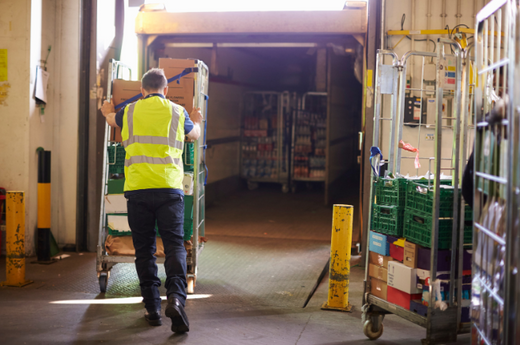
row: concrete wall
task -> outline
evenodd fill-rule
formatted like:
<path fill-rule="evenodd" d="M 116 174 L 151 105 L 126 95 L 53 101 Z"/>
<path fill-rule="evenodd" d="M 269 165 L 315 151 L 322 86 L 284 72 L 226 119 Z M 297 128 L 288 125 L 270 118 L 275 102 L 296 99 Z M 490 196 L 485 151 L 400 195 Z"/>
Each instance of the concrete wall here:
<path fill-rule="evenodd" d="M 489 1 L 485 0 L 429 0 L 387 0 L 384 32 L 391 30 L 401 30 L 401 22 L 403 14 L 407 15 L 402 29 L 409 30 L 444 29 L 445 25 L 449 26 L 450 30 L 459 24 L 466 24 L 470 28 L 475 29 L 475 14 Z M 434 157 L 434 140 L 425 140 L 428 134 L 433 135 L 435 131 L 433 128 L 421 127 L 420 132 L 418 127 L 404 126 L 403 133 L 403 141 L 411 143 L 414 147 L 420 146 L 420 157 Z M 433 52 L 434 44 L 430 41 L 415 41 L 413 48 L 411 40 L 398 36 L 386 36 L 384 48 L 395 52 L 400 58 L 407 52 L 412 50 Z M 416 56 L 408 65 L 407 76 L 411 76 L 412 88 L 421 88 L 422 65 L 435 64 L 435 59 L 431 60 Z M 424 175 L 428 170 L 428 161 L 421 161 L 422 168 L 417 171 L 414 167 L 413 159 L 406 159 L 401 161 L 401 174 Z M 443 145 L 442 156 L 449 159 L 452 153 L 453 133 L 452 128 L 444 128 L 443 133 Z M 382 121 L 381 146 L 385 160 L 388 156 L 388 150 L 391 121 Z M 382 107 L 384 117 L 390 117 L 390 96 L 384 96 Z M 414 37 L 419 40 L 430 39 L 436 42 L 439 35 L 415 35 Z M 442 7 L 444 1 L 447 6 L 444 17 Z M 428 16 L 428 5 L 431 1 L 431 16 Z M 413 153 L 405 152 L 403 156 L 414 157 Z M 412 16 L 412 3 L 415 3 L 415 12 Z M 391 64 L 390 59 L 386 58 L 384 63 Z M 414 96 L 421 97 L 420 93 L 415 91 Z M 451 165 L 447 160 L 443 166 Z M 460 14 L 457 6 L 460 1 Z M 424 94 L 423 97 L 433 97 Z M 470 137 L 470 144 L 474 141 Z M 446 175 L 451 173 L 445 170 Z M 415 21 L 414 27 L 411 22 Z M 430 23 L 428 28 L 428 18 Z"/>
<path fill-rule="evenodd" d="M 54 236 L 59 244 L 75 243 L 76 204 L 78 83 L 79 65 L 79 1 L 51 0 L 34 0 L 32 1 L 3 1 L 0 16 L 0 49 L 8 49 L 8 82 L 2 85 L 10 84 L 5 100 L 0 101 L 0 171 L 0 185 L 8 190 L 23 190 L 26 194 L 26 252 L 33 255 L 37 220 L 37 158 L 36 149 L 40 146 L 52 152 L 51 177 L 51 228 Z M 49 45 L 51 47 L 46 66 L 50 76 L 47 91 L 48 101 L 42 117 L 34 98 L 34 85 L 37 65 L 43 66 L 43 61 L 47 56 Z"/>

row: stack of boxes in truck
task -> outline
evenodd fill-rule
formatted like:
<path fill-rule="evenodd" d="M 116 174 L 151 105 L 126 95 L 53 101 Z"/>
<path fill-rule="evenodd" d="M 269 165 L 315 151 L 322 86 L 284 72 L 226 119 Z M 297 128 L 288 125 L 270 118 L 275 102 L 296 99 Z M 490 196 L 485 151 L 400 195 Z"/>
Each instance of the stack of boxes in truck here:
<path fill-rule="evenodd" d="M 131 232 L 128 224 L 126 202 L 124 195 L 124 162 L 126 154 L 122 144 L 121 129 L 111 129 L 110 138 L 110 143 L 107 149 L 108 161 L 109 165 L 108 170 L 109 175 L 105 199 L 105 210 L 108 228 L 108 235 L 105 245 L 108 253 L 112 255 L 134 255 L 134 250 L 131 238 Z M 184 172 L 183 187 L 185 196 L 184 233 L 184 241 L 190 241 L 193 231 L 193 189 L 194 143 L 186 142 L 184 148 L 183 160 Z M 170 83 L 166 98 L 184 107 L 189 114 L 193 108 L 194 96 L 194 78 L 192 73 L 180 78 L 179 83 L 175 82 Z M 141 93 L 141 81 L 131 81 L 115 79 L 112 86 L 112 94 L 113 102 L 116 106 Z M 167 78 L 171 78 L 181 73 L 187 68 L 195 66 L 196 60 L 180 59 L 160 59 L 159 67 L 164 69 Z M 157 231 L 157 256 L 164 256 L 162 242 Z"/>
<path fill-rule="evenodd" d="M 414 180 L 402 178 L 380 178 L 373 183 L 375 199 L 372 208 L 371 230 L 369 236 L 369 280 L 371 294 L 404 308 L 425 316 L 430 299 L 431 237 L 433 206 L 433 189 L 429 187 L 427 180 Z M 453 216 L 453 187 L 448 185 L 451 181 L 441 180 L 441 200 L 439 226 L 438 274 L 435 280 L 440 280 L 440 295 L 443 301 L 449 302 L 449 283 L 451 264 L 451 240 Z M 462 294 L 462 322 L 469 322 L 469 296 L 471 277 L 471 250 L 464 250 L 464 272 Z M 471 244 L 472 225 L 471 227 L 472 212 L 467 207 L 465 214 L 464 243 L 466 248 Z"/>

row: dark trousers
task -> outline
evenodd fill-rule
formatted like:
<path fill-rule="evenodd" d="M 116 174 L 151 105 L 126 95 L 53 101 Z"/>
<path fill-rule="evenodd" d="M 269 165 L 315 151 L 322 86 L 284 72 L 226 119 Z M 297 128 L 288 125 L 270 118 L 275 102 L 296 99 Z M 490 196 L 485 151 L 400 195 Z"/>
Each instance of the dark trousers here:
<path fill-rule="evenodd" d="M 162 284 L 157 275 L 158 269 L 156 263 L 156 237 L 155 226 L 157 221 L 158 230 L 163 242 L 166 257 L 164 265 L 167 277 L 165 283 L 168 297 L 173 296 L 178 298 L 184 306 L 186 298 L 186 252 L 183 239 L 184 233 L 183 227 L 184 211 L 184 203 L 182 195 L 157 192 L 145 192 L 127 196 L 128 219 L 136 254 L 135 264 L 140 283 L 141 292 L 146 309 L 152 311 L 161 309 L 161 300 L 158 288 Z"/>

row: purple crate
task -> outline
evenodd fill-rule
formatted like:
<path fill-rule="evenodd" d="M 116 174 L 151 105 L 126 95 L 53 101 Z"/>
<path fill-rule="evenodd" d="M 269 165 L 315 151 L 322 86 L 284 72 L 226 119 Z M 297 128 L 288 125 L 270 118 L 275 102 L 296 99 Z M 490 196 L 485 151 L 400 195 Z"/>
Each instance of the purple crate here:
<path fill-rule="evenodd" d="M 438 250 L 438 258 L 437 271 L 451 271 L 451 250 Z M 417 267 L 421 269 L 430 270 L 431 250 L 430 248 L 425 248 L 420 246 L 418 250 L 418 254 Z"/>

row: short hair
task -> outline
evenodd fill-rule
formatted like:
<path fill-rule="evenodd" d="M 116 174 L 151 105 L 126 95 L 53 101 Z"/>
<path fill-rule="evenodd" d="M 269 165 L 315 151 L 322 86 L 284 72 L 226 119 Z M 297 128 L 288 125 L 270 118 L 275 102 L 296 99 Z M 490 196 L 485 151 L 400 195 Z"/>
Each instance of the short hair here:
<path fill-rule="evenodd" d="M 141 81 L 143 89 L 147 91 L 156 91 L 164 89 L 168 85 L 167 80 L 164 73 L 164 70 L 159 68 L 152 68 L 144 74 Z"/>

